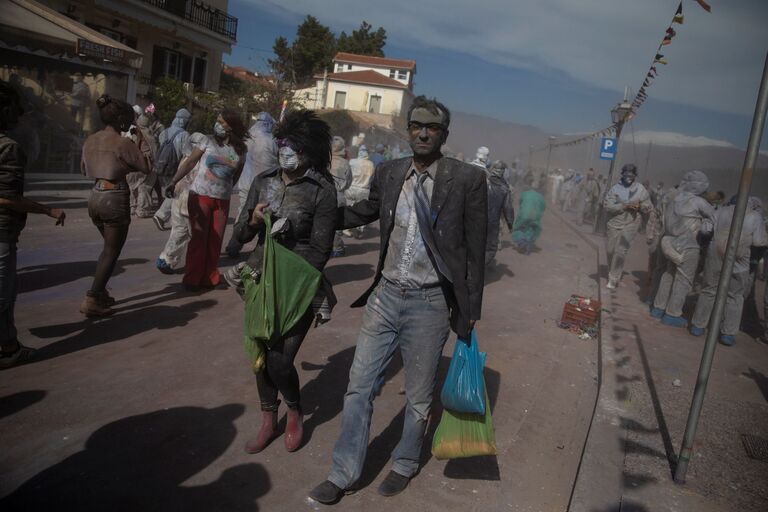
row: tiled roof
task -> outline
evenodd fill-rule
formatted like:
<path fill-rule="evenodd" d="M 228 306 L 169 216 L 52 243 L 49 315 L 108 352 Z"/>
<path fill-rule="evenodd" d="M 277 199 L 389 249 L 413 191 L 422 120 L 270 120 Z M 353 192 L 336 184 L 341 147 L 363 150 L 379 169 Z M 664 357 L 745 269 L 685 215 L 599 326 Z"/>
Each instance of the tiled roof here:
<path fill-rule="evenodd" d="M 334 73 L 329 73 L 327 76 L 328 80 L 357 83 L 372 85 L 377 85 L 402 89 L 408 89 L 408 86 L 394 79 L 390 78 L 372 70 L 363 70 L 361 71 L 354 71 Z M 322 79 L 324 75 L 315 75 L 315 79 Z"/>
<path fill-rule="evenodd" d="M 354 63 L 359 64 L 385 67 L 403 69 L 414 70 L 416 66 L 416 62 L 413 60 L 395 59 L 383 57 L 378 57 L 341 52 L 338 52 L 334 58 L 334 62 Z"/>

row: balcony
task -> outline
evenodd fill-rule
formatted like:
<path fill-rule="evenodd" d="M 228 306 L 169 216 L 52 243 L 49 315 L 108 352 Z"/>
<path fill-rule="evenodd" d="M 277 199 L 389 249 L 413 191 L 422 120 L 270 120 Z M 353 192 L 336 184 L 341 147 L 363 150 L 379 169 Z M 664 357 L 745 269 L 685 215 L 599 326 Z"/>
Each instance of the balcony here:
<path fill-rule="evenodd" d="M 143 2 L 180 17 L 202 27 L 224 36 L 234 41 L 236 38 L 238 19 L 229 15 L 225 12 L 196 0 L 142 0 Z"/>

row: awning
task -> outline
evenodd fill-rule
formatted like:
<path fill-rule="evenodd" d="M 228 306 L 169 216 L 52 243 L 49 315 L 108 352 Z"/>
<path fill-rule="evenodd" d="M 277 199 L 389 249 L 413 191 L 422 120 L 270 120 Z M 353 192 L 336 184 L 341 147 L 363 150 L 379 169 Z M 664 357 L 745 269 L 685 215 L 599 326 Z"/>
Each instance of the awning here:
<path fill-rule="evenodd" d="M 0 47 L 37 54 L 43 52 L 52 57 L 65 57 L 102 64 L 111 67 L 128 67 L 137 70 L 141 68 L 143 57 L 142 53 L 108 37 L 32 0 L 5 0 L 0 11 Z"/>

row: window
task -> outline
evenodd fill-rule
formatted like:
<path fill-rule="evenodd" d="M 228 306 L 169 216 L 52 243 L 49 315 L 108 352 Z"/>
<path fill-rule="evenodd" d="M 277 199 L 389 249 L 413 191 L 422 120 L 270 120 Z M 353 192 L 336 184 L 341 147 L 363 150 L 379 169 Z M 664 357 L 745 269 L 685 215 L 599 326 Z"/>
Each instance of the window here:
<path fill-rule="evenodd" d="M 352 65 L 350 64 L 347 65 L 347 70 L 352 70 Z"/>
<path fill-rule="evenodd" d="M 197 57 L 194 62 L 194 69 L 192 75 L 192 81 L 194 85 L 198 90 L 205 89 L 206 85 L 205 80 L 206 79 L 207 61 L 204 59 Z"/>
<path fill-rule="evenodd" d="M 153 52 L 151 82 L 155 83 L 157 79 L 165 76 L 184 82 L 191 82 L 195 79 L 204 81 L 205 71 L 205 60 L 199 59 L 200 63 L 200 67 L 196 66 L 195 73 L 197 76 L 193 77 L 192 68 L 192 58 L 177 51 L 166 48 L 155 46 Z"/>
<path fill-rule="evenodd" d="M 407 78 L 407 71 L 403 70 L 398 70 L 398 79 L 402 80 L 406 80 Z"/>
<path fill-rule="evenodd" d="M 389 73 L 389 77 L 393 79 L 395 78 L 396 74 L 396 70 L 392 69 L 391 69 Z"/>
<path fill-rule="evenodd" d="M 337 72 L 343 72 L 344 68 L 344 65 L 342 64 L 337 64 L 336 71 Z"/>

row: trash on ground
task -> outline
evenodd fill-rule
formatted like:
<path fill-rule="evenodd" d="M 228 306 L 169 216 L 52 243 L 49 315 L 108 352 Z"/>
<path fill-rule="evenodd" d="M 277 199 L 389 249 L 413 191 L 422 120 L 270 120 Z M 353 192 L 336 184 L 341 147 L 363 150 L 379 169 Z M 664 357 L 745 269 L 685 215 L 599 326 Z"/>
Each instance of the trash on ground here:
<path fill-rule="evenodd" d="M 582 340 L 597 338 L 599 331 L 600 314 L 602 309 L 600 300 L 584 297 L 578 295 L 572 294 L 569 300 L 565 303 L 560 321 L 558 322 L 558 326 L 576 334 Z"/>

